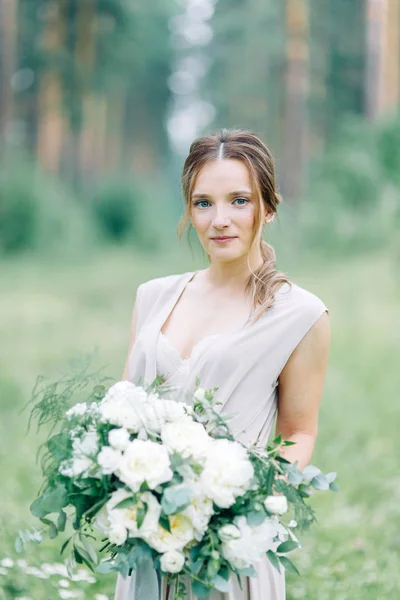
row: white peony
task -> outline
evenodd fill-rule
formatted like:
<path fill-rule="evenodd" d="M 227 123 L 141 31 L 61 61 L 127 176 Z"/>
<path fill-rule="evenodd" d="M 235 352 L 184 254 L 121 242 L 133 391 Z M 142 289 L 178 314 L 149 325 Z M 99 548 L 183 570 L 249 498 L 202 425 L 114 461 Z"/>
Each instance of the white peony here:
<path fill-rule="evenodd" d="M 203 425 L 192 420 L 190 417 L 186 416 L 177 421 L 165 424 L 162 429 L 161 434 L 162 442 L 167 446 L 169 450 L 177 452 L 185 458 L 192 457 L 199 460 L 204 459 L 211 441 L 210 437 L 207 433 Z"/>
<path fill-rule="evenodd" d="M 165 572 L 176 573 L 180 572 L 184 565 L 185 561 L 185 557 L 181 552 L 175 551 L 168 551 L 161 556 L 161 570 Z"/>
<path fill-rule="evenodd" d="M 59 472 L 63 475 L 67 477 L 72 477 L 85 474 L 92 467 L 93 461 L 89 458 L 85 456 L 81 457 L 76 457 L 71 460 L 65 461 L 61 464 L 59 468 Z"/>
<path fill-rule="evenodd" d="M 288 509 L 288 504 L 286 496 L 280 495 L 282 496 L 269 496 L 265 499 L 264 504 L 269 513 L 283 515 Z"/>
<path fill-rule="evenodd" d="M 182 550 L 188 543 L 194 539 L 194 532 L 192 524 L 189 518 L 181 514 L 178 514 L 169 516 L 170 527 L 171 531 L 169 532 L 159 525 L 156 532 L 148 536 L 144 537 L 145 541 L 154 549 L 158 552 L 163 553 L 173 550 Z"/>
<path fill-rule="evenodd" d="M 205 493 L 220 507 L 227 508 L 234 504 L 236 497 L 243 495 L 248 489 L 254 473 L 253 467 L 248 458 L 246 449 L 239 443 L 230 441 L 226 439 L 221 439 L 217 440 L 213 440 L 208 447 L 204 469 L 200 476 L 200 483 Z"/>
<path fill-rule="evenodd" d="M 122 501 L 132 496 L 130 491 L 121 488 L 114 492 L 111 497 L 106 506 L 109 527 L 113 524 L 119 524 L 125 527 L 128 531 L 130 537 L 144 537 L 156 532 L 158 528 L 158 523 L 161 512 L 161 507 L 155 496 L 149 492 L 145 492 L 141 494 L 140 499 L 138 503 L 126 508 L 114 508 Z M 137 524 L 137 512 L 139 507 L 144 507 L 145 503 L 147 506 L 147 511 L 140 529 Z M 100 519 L 100 528 L 104 522 Z"/>
<path fill-rule="evenodd" d="M 231 540 L 240 538 L 241 537 L 241 533 L 239 529 L 235 525 L 231 524 L 229 524 L 222 526 L 218 531 L 218 535 L 220 539 L 224 542 L 227 542 Z"/>
<path fill-rule="evenodd" d="M 73 452 L 76 457 L 92 456 L 96 454 L 98 450 L 99 438 L 98 432 L 94 430 L 90 430 L 85 433 L 82 438 L 74 438 L 73 443 Z"/>
<path fill-rule="evenodd" d="M 107 422 L 118 426 L 127 428 L 130 431 L 136 433 L 142 428 L 144 419 L 143 412 L 144 406 L 147 401 L 147 393 L 143 388 L 136 386 L 128 381 L 120 381 L 113 385 L 109 390 L 99 405 L 100 418 L 103 422 Z"/>
<path fill-rule="evenodd" d="M 246 568 L 260 561 L 267 551 L 274 548 L 274 544 L 273 539 L 277 533 L 276 521 L 273 519 L 266 519 L 261 525 L 254 527 L 249 527 L 245 516 L 235 517 L 235 524 L 240 532 L 240 537 L 233 538 L 223 542 L 221 546 L 221 552 L 225 559 L 238 569 Z"/>
<path fill-rule="evenodd" d="M 68 410 L 66 411 L 66 415 L 67 419 L 70 419 L 75 416 L 80 416 L 84 415 L 87 409 L 87 405 L 84 401 L 84 403 L 79 403 L 75 405 Z"/>
<path fill-rule="evenodd" d="M 182 511 L 182 514 L 188 517 L 192 524 L 194 532 L 194 536 L 197 541 L 200 541 L 206 532 L 210 519 L 214 512 L 212 500 L 205 495 L 198 481 L 184 481 L 182 484 L 183 487 L 189 487 L 191 490 L 191 497 L 189 505 Z"/>
<path fill-rule="evenodd" d="M 124 451 L 128 445 L 130 441 L 130 435 L 127 429 L 123 428 L 119 428 L 117 429 L 113 429 L 109 432 L 108 436 L 108 440 L 110 444 L 115 450 Z"/>
<path fill-rule="evenodd" d="M 198 401 L 203 402 L 205 398 L 205 391 L 204 389 L 199 387 L 195 392 L 193 398 Z"/>
<path fill-rule="evenodd" d="M 128 533 L 125 527 L 118 523 L 112 523 L 109 529 L 108 534 L 109 541 L 113 544 L 120 545 L 124 544 L 127 538 Z"/>
<path fill-rule="evenodd" d="M 144 409 L 144 415 L 146 427 L 151 431 L 158 433 L 160 432 L 163 425 L 167 422 L 174 422 L 186 415 L 185 405 L 181 403 L 171 400 L 162 399 L 155 397 L 154 399 L 150 399 Z"/>
<path fill-rule="evenodd" d="M 163 446 L 154 442 L 135 439 L 134 441 L 130 442 L 121 459 L 119 470 L 119 478 L 135 492 L 138 491 L 142 483 L 146 481 L 150 489 L 153 489 L 157 486 L 168 481 L 172 478 L 173 473 L 170 467 L 170 462 L 167 449 Z"/>
<path fill-rule="evenodd" d="M 97 458 L 97 462 L 101 468 L 102 473 L 106 475 L 114 473 L 118 470 L 120 463 L 122 455 L 119 451 L 115 449 L 108 446 L 104 446 L 101 450 Z"/>

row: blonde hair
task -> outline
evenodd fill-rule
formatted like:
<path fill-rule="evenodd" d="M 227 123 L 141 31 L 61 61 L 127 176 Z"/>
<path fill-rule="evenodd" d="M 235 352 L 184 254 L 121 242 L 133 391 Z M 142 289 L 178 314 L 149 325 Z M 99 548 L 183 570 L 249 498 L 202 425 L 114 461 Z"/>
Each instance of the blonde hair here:
<path fill-rule="evenodd" d="M 191 144 L 189 152 L 184 164 L 181 180 L 186 209 L 184 214 L 178 223 L 177 232 L 180 240 L 190 220 L 191 196 L 197 176 L 206 163 L 219 159 L 233 159 L 242 161 L 249 170 L 253 189 L 260 200 L 256 210 L 255 225 L 251 243 L 252 248 L 262 230 L 263 224 L 262 216 L 264 207 L 275 216 L 281 198 L 276 189 L 274 160 L 271 153 L 267 146 L 253 133 L 245 130 L 235 129 L 222 129 L 219 133 L 200 137 Z M 261 239 L 260 249 L 263 259 L 263 263 L 254 273 L 248 263 L 251 273 L 245 287 L 245 291 L 252 294 L 254 311 L 259 304 L 259 309 L 255 316 L 255 321 L 267 310 L 272 306 L 276 293 L 283 283 L 291 284 L 286 275 L 275 268 L 276 260 L 276 255 L 273 247 Z"/>

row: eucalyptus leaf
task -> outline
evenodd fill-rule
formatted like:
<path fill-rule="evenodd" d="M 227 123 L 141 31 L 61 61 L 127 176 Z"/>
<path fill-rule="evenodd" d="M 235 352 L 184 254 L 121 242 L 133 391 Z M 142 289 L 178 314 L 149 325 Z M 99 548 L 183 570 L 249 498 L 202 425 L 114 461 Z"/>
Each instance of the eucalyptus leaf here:
<path fill-rule="evenodd" d="M 216 575 L 212 581 L 213 585 L 218 591 L 226 593 L 230 591 L 230 586 L 229 581 L 228 581 L 220 576 L 221 575 Z"/>
<path fill-rule="evenodd" d="M 266 519 L 266 514 L 264 510 L 261 510 L 257 511 L 253 510 L 246 515 L 248 525 L 252 527 L 259 525 Z"/>
<path fill-rule="evenodd" d="M 65 529 L 67 519 L 67 515 L 66 514 L 62 509 L 59 514 L 59 516 L 57 520 L 57 527 L 60 532 L 63 532 Z"/>
<path fill-rule="evenodd" d="M 302 470 L 303 476 L 303 478 L 309 481 L 310 481 L 315 477 L 321 473 L 320 469 L 313 465 L 308 465 Z"/>
<path fill-rule="evenodd" d="M 48 530 L 49 538 L 52 539 L 56 538 L 58 534 L 58 530 L 55 524 L 53 523 L 51 523 Z"/>
<path fill-rule="evenodd" d="M 279 559 L 281 563 L 287 571 L 300 575 L 300 573 L 297 568 L 290 559 L 284 556 L 280 556 Z"/>
<path fill-rule="evenodd" d="M 161 505 L 163 510 L 166 515 L 170 515 L 174 514 L 183 510 L 189 505 L 191 497 L 191 492 L 190 488 L 181 487 L 175 486 L 177 487 L 170 487 L 165 489 L 161 501 Z"/>
<path fill-rule="evenodd" d="M 325 490 L 329 489 L 329 483 L 325 477 L 321 472 L 320 474 L 316 476 L 311 480 L 311 484 L 315 489 L 320 490 Z"/>
<path fill-rule="evenodd" d="M 281 572 L 280 568 L 280 564 L 278 556 L 272 551 L 270 550 L 269 549 L 266 553 L 271 563 L 274 567 L 279 573 Z"/>
<path fill-rule="evenodd" d="M 255 569 L 254 566 L 251 565 L 251 566 L 238 570 L 239 575 L 241 575 L 249 577 L 253 577 L 257 574 Z"/>
<path fill-rule="evenodd" d="M 97 565 L 98 561 L 98 557 L 96 552 L 95 550 L 84 535 L 80 535 L 79 537 L 90 558 L 90 559 L 93 563 Z"/>
<path fill-rule="evenodd" d="M 277 552 L 284 553 L 289 552 L 297 548 L 299 545 L 296 541 L 292 540 L 288 540 L 286 541 L 281 543 L 276 550 Z"/>
<path fill-rule="evenodd" d="M 211 588 L 198 581 L 192 581 L 192 588 L 194 595 L 201 599 L 203 598 L 207 598 L 210 594 L 211 592 Z"/>
<path fill-rule="evenodd" d="M 337 481 L 333 481 L 333 482 L 329 484 L 329 488 L 330 490 L 336 492 L 340 490 L 339 485 L 335 482 Z"/>
<path fill-rule="evenodd" d="M 325 477 L 328 482 L 331 483 L 336 479 L 337 473 L 335 472 L 331 472 L 327 474 L 326 473 Z"/>

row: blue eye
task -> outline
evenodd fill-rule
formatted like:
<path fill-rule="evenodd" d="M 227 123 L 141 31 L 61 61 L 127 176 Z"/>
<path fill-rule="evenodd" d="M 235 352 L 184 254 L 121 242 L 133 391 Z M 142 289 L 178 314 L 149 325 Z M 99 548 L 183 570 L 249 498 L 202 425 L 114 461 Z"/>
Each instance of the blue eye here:
<path fill-rule="evenodd" d="M 243 197 L 240 197 L 235 199 L 235 202 L 239 200 L 244 201 L 244 204 L 239 204 L 239 206 L 245 206 L 249 201 L 249 200 Z"/>
<path fill-rule="evenodd" d="M 203 206 L 200 206 L 200 204 L 204 203 L 208 203 L 209 205 L 209 201 L 207 200 L 200 200 L 196 202 L 195 201 L 195 206 L 199 206 L 201 208 L 207 208 Z"/>

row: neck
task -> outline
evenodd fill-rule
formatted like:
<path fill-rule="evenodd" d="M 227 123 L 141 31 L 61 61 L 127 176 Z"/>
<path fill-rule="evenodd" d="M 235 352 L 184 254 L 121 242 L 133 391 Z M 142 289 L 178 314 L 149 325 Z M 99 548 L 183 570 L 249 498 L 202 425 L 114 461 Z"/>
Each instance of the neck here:
<path fill-rule="evenodd" d="M 251 257 L 247 261 L 247 256 L 237 260 L 228 262 L 216 261 L 212 262 L 208 269 L 206 271 L 207 278 L 210 284 L 210 285 L 221 288 L 238 288 L 243 289 L 252 271 L 256 271 L 264 262 L 264 261 L 260 251 L 257 256 Z"/>

